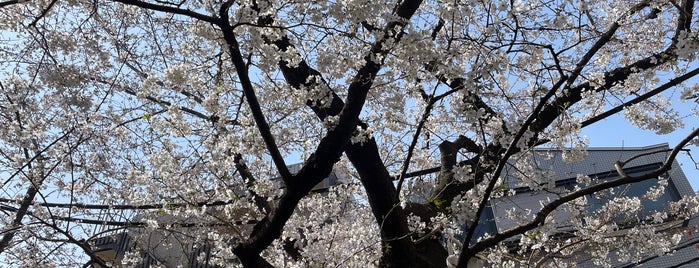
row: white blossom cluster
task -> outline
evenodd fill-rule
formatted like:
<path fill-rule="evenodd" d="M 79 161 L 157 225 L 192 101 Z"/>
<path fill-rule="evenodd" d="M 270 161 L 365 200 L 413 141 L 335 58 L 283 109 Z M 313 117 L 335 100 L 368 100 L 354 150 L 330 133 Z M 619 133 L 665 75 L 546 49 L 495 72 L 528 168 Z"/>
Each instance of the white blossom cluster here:
<path fill-rule="evenodd" d="M 586 126 L 617 106 L 632 125 L 659 134 L 674 133 L 691 124 L 698 112 L 676 106 L 677 99 L 696 106 L 699 93 L 691 74 L 697 63 L 696 10 L 687 1 L 634 0 L 630 1 L 474 1 L 353 0 L 341 1 L 169 1 L 0 0 L 0 213 L 0 259 L 18 267 L 76 267 L 97 259 L 95 240 L 125 232 L 139 244 L 123 255 L 121 266 L 136 266 L 151 254 L 162 267 L 184 266 L 199 261 L 230 268 L 252 259 L 277 267 L 374 267 L 410 259 L 428 262 L 434 255 L 443 258 L 427 265 L 464 266 L 466 262 L 505 267 L 536 266 L 573 267 L 582 255 L 605 267 L 617 262 L 637 262 L 646 256 L 671 252 L 684 237 L 676 224 L 699 214 L 699 198 L 687 195 L 664 210 L 645 213 L 644 202 L 662 200 L 672 183 L 664 176 L 642 196 L 631 197 L 616 188 L 576 195 L 606 181 L 589 174 L 574 174 L 562 179 L 553 169 L 535 163 L 543 147 L 559 151 L 565 164 L 581 163 L 593 142 L 581 134 Z M 522 204 L 486 215 L 486 208 L 514 199 L 523 191 L 544 195 L 530 206 Z M 699 145 L 699 138 L 693 133 L 688 142 L 669 140 L 675 151 Z M 513 225 L 479 232 L 487 219 Z M 338 178 L 331 187 L 320 181 L 329 172 Z M 186 253 L 201 249 L 204 253 L 190 258 Z M 404 250 L 411 253 L 399 258 L 391 254 Z M 562 180 L 575 181 L 571 187 L 559 185 Z"/>

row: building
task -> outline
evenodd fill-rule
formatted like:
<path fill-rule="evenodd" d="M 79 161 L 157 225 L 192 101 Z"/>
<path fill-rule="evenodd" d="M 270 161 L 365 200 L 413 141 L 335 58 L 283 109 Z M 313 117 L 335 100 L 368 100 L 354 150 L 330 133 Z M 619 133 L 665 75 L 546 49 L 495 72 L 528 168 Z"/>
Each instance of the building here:
<path fill-rule="evenodd" d="M 666 159 L 670 149 L 667 144 L 659 144 L 645 147 L 621 148 L 589 148 L 586 157 L 580 161 L 571 163 L 563 161 L 560 150 L 540 149 L 533 151 L 531 159 L 538 172 L 552 179 L 546 183 L 555 184 L 552 191 L 535 191 L 528 187 L 523 187 L 521 175 L 512 167 L 504 171 L 508 189 L 515 189 L 516 195 L 493 199 L 484 212 L 475 236 L 478 237 L 486 233 L 494 234 L 518 225 L 517 219 L 511 218 L 512 213 L 508 214 L 508 210 L 526 211 L 531 210 L 530 216 L 524 216 L 518 220 L 526 220 L 540 210 L 542 200 L 557 198 L 556 190 L 572 190 L 578 183 L 578 174 L 583 174 L 596 181 L 604 181 L 620 178 L 614 167 L 615 162 L 635 158 L 624 166 L 624 172 L 632 177 L 647 173 L 660 167 Z M 677 201 L 684 196 L 696 195 L 679 165 L 675 160 L 670 171 L 663 175 L 669 180 L 664 192 L 657 200 L 642 200 L 642 209 L 635 220 L 621 217 L 614 218 L 616 224 L 620 227 L 619 235 L 624 235 L 624 230 L 633 227 L 641 219 L 646 217 L 657 211 L 665 211 L 669 202 Z M 639 263 L 620 263 L 611 255 L 612 267 L 699 267 L 699 251 L 695 246 L 699 245 L 699 235 L 686 235 L 673 254 L 645 256 Z M 623 185 L 597 195 L 587 195 L 587 213 L 593 213 L 613 197 L 641 197 L 658 184 L 658 180 L 650 179 L 636 183 Z M 557 223 L 557 228 L 563 237 L 572 231 L 569 220 L 570 216 L 568 212 L 556 210 L 552 215 Z M 699 224 L 699 218 L 686 221 L 670 221 L 662 223 L 675 230 L 687 230 Z M 573 257 L 577 267 L 600 267 L 593 263 L 591 256 L 582 254 Z M 513 255 L 517 251 L 518 238 L 512 238 L 511 245 Z"/>

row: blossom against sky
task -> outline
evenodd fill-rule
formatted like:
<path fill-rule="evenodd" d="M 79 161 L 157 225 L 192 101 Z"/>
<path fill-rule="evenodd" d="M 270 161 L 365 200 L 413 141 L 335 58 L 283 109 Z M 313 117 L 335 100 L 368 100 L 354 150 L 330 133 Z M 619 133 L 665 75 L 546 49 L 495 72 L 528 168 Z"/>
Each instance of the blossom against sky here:
<path fill-rule="evenodd" d="M 582 134 L 588 136 L 590 143 L 590 147 L 640 147 L 663 143 L 668 143 L 672 146 L 699 125 L 699 118 L 690 116 L 684 118 L 684 128 L 668 134 L 660 135 L 656 134 L 652 131 L 639 129 L 624 118 L 623 114 L 617 114 L 598 123 L 587 127 L 582 130 Z M 699 190 L 699 159 L 692 159 L 686 153 L 682 153 L 677 158 L 687 178 L 695 191 Z M 673 100 L 674 108 L 681 111 L 697 111 L 697 103 L 690 101 L 682 102 L 678 100 L 679 96 L 676 93 Z M 699 147 L 691 145 L 687 147 L 692 153 L 699 152 Z"/>

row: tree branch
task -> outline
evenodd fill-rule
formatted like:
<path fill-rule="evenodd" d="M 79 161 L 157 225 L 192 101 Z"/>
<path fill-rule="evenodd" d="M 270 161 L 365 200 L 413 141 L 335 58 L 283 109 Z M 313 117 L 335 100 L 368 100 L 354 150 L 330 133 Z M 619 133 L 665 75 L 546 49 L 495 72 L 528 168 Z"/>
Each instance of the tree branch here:
<path fill-rule="evenodd" d="M 370 52 L 364 58 L 366 62 L 359 70 L 349 85 L 347 101 L 341 108 L 339 123 L 322 139 L 315 152 L 305 162 L 304 166 L 294 178 L 304 178 L 304 181 L 294 180 L 295 184 L 288 185 L 287 191 L 282 197 L 277 208 L 255 228 L 249 242 L 236 248 L 235 252 L 239 256 L 255 256 L 278 236 L 284 223 L 300 198 L 306 194 L 314 184 L 321 180 L 330 173 L 333 164 L 337 161 L 359 122 L 359 117 L 367 94 L 373 83 L 374 78 L 378 72 L 384 57 L 388 54 L 387 40 L 399 40 L 403 32 L 395 28 L 402 29 L 422 1 L 404 1 L 396 10 L 401 20 L 390 22 L 384 29 L 384 35 L 372 45 Z M 381 209 L 388 207 L 387 211 L 391 210 L 397 202 L 397 196 L 386 195 L 384 191 L 381 200 L 389 202 L 381 204 Z M 400 252 L 406 252 L 402 248 L 411 246 L 409 238 L 395 239 L 393 251 Z M 360 175 L 375 171 L 383 163 L 379 162 L 362 166 L 367 170 L 361 170 Z M 306 82 L 305 80 L 291 80 L 299 76 L 288 76 L 288 74 L 299 74 L 286 72 L 285 76 L 290 83 L 299 85 Z M 398 226 L 405 226 L 405 217 L 396 219 L 389 217 L 389 224 L 396 222 Z M 386 181 L 370 182 L 381 186 L 380 190 L 385 188 Z M 306 77 L 310 76 L 310 67 L 300 74 Z M 276 41 L 277 46 L 287 45 L 284 50 L 291 44 L 283 44 L 284 38 L 282 42 Z M 385 230 L 394 230 L 390 227 L 382 230 L 382 237 L 386 237 Z M 333 101 L 333 106 L 337 107 L 340 102 L 338 97 L 338 101 Z M 376 204 L 375 200 L 370 196 L 370 202 Z M 252 264 L 256 261 L 252 259 L 247 263 Z M 391 260 L 399 261 L 398 257 Z M 377 210 L 373 209 L 376 217 Z M 380 216 L 391 214 L 389 212 Z M 286 66 L 281 66 L 283 71 Z"/>
<path fill-rule="evenodd" d="M 41 14 L 32 21 L 28 26 L 29 27 L 35 27 L 38 22 L 45 16 L 46 16 L 58 0 L 52 0 L 47 7 L 42 10 Z"/>
<path fill-rule="evenodd" d="M 23 219 L 27 213 L 30 206 L 38 192 L 44 180 L 48 174 L 43 174 L 43 171 L 37 173 L 41 178 L 38 179 L 33 177 L 28 178 L 30 184 L 21 201 L 19 209 L 17 210 L 14 218 L 11 224 L 12 227 L 16 227 L 21 225 Z M 73 132 L 74 128 L 72 128 L 62 135 L 35 155 L 29 159 L 26 160 L 28 161 L 9 178 L 13 177 L 26 167 L 27 168 L 32 169 L 31 163 L 39 158 L 49 148 L 59 141 L 64 139 L 71 133 Z M 16 234 L 15 230 L 10 232 L 5 233 L 0 240 L 0 253 L 4 251 Z M 77 144 L 70 148 L 71 150 L 78 145 Z"/>
<path fill-rule="evenodd" d="M 665 50 L 659 53 L 654 54 L 623 67 L 616 68 L 613 70 L 604 74 L 604 84 L 598 87 L 594 87 L 590 82 L 586 82 L 577 86 L 568 89 L 563 94 L 552 101 L 538 116 L 537 120 L 532 125 L 532 131 L 539 132 L 549 126 L 564 110 L 562 107 L 569 107 L 578 102 L 582 99 L 582 93 L 588 91 L 601 92 L 610 88 L 619 83 L 623 83 L 631 74 L 654 68 L 677 58 L 676 49 L 677 38 L 682 32 L 691 30 L 691 12 L 694 5 L 693 0 L 686 0 L 684 4 L 685 12 L 689 10 L 688 14 L 681 14 L 678 18 L 678 26 L 673 38 L 672 44 Z"/>
<path fill-rule="evenodd" d="M 695 69 L 681 76 L 674 78 L 660 86 L 646 93 L 631 100 L 609 110 L 603 113 L 586 120 L 581 123 L 581 127 L 585 127 L 595 123 L 610 116 L 622 111 L 626 107 L 632 106 L 632 105 L 640 103 L 654 96 L 659 94 L 672 87 L 676 86 L 685 81 L 699 74 L 699 68 L 695 68 Z"/>
<path fill-rule="evenodd" d="M 12 0 L 8 1 L 0 2 L 0 8 L 4 8 L 3 7 L 11 5 L 20 3 L 20 1 L 18 0 Z"/>
<path fill-rule="evenodd" d="M 147 9 L 169 13 L 183 15 L 213 24 L 218 24 L 219 19 L 215 17 L 206 15 L 189 10 L 165 5 L 161 5 L 149 3 L 143 1 L 135 0 L 113 0 L 116 2 L 141 7 Z"/>
<path fill-rule="evenodd" d="M 144 210 L 170 208 L 191 207 L 202 207 L 206 206 L 208 207 L 223 206 L 233 204 L 236 200 L 229 200 L 225 201 L 219 200 L 217 201 L 202 201 L 194 203 L 161 203 L 137 205 L 105 205 L 95 204 L 73 203 L 36 202 L 30 202 L 30 205 L 35 206 L 39 206 L 51 208 L 87 209 L 108 210 Z M 0 202 L 5 203 L 21 204 L 23 200 L 19 200 L 6 198 L 0 198 Z"/>
<path fill-rule="evenodd" d="M 251 81 L 249 77 L 248 68 L 244 60 L 240 51 L 239 45 L 234 34 L 233 29 L 229 22 L 228 9 L 231 2 L 230 1 L 221 7 L 219 15 L 222 18 L 215 23 L 220 27 L 231 55 L 231 60 L 234 65 L 242 86 L 243 92 L 259 131 L 274 163 L 285 183 L 290 184 L 291 174 L 281 154 L 262 111 L 260 104 L 257 98 Z"/>
<path fill-rule="evenodd" d="M 411 159 L 413 155 L 414 151 L 416 145 L 422 130 L 425 124 L 428 120 L 435 102 L 431 99 L 428 99 L 428 102 L 422 115 L 420 120 L 417 125 L 409 146 L 407 154 L 402 164 L 401 170 L 398 176 L 397 190 L 396 191 L 400 193 L 407 171 L 409 168 Z"/>
<path fill-rule="evenodd" d="M 464 241 L 470 241 L 474 233 L 483 210 L 484 210 L 492 192 L 505 165 L 510 156 L 521 149 L 516 147 L 520 140 L 529 129 L 530 125 L 535 120 L 536 116 L 543 108 L 549 99 L 554 96 L 556 89 L 562 85 L 565 80 L 560 80 L 558 84 L 554 85 L 540 101 L 539 103 L 522 125 L 511 141 L 507 149 L 499 160 L 496 169 L 492 174 L 489 182 L 484 192 L 484 195 L 479 203 L 479 205 L 472 223 L 467 230 Z M 468 247 L 463 247 L 459 259 L 459 263 L 466 263 L 468 259 L 463 260 L 464 250 Z"/>
<path fill-rule="evenodd" d="M 266 212 L 271 211 L 271 207 L 269 203 L 264 197 L 260 196 L 254 191 L 252 189 L 256 180 L 254 176 L 250 171 L 246 164 L 244 163 L 241 154 L 235 154 L 234 159 L 235 165 L 239 173 L 243 179 L 251 195 L 253 200 L 261 211 Z"/>

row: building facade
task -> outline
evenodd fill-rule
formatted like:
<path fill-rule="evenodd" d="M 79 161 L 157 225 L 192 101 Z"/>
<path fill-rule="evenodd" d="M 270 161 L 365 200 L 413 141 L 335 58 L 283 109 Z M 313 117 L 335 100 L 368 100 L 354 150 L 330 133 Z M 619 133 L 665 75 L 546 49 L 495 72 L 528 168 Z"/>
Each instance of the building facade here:
<path fill-rule="evenodd" d="M 481 216 L 480 224 L 475 237 L 479 237 L 486 233 L 493 234 L 504 231 L 532 218 L 548 200 L 555 200 L 560 193 L 570 191 L 580 184 L 579 175 L 585 175 L 595 183 L 620 178 L 614 166 L 614 162 L 634 159 L 624 165 L 623 172 L 630 176 L 637 176 L 648 173 L 660 167 L 666 159 L 671 149 L 666 143 L 644 147 L 633 147 L 589 148 L 585 157 L 580 161 L 570 163 L 562 160 L 562 150 L 541 149 L 533 151 L 530 157 L 538 177 L 551 178 L 540 183 L 544 184 L 552 184 L 544 190 L 532 190 L 531 183 L 524 187 L 527 174 L 522 174 L 521 170 L 511 166 L 505 170 L 507 189 L 515 189 L 516 195 L 493 199 Z M 642 209 L 633 217 L 617 216 L 614 220 L 619 229 L 618 235 L 623 236 L 625 231 L 630 229 L 640 221 L 656 212 L 666 211 L 669 203 L 696 194 L 689 183 L 678 162 L 674 160 L 671 170 L 660 176 L 668 181 L 663 193 L 655 201 L 643 197 L 653 187 L 657 187 L 659 180 L 655 178 L 635 183 L 620 186 L 592 195 L 587 195 L 586 213 L 592 215 L 605 204 L 614 198 L 637 197 L 641 200 Z M 611 267 L 699 267 L 699 251 L 696 247 L 699 242 L 699 235 L 687 234 L 672 254 L 645 256 L 640 262 L 632 263 L 618 262 L 613 248 L 610 255 Z M 574 224 L 570 221 L 571 215 L 565 210 L 558 209 L 551 214 L 563 239 L 567 233 L 575 233 Z M 689 230 L 699 224 L 699 219 L 681 221 L 668 220 L 661 225 L 674 231 Z M 594 258 L 588 254 L 582 253 L 575 256 L 569 256 L 577 267 L 601 267 L 594 263 Z M 512 238 L 511 252 L 517 255 L 518 245 L 518 238 Z M 512 213 L 512 211 L 522 212 L 527 210 L 532 213 Z"/>

